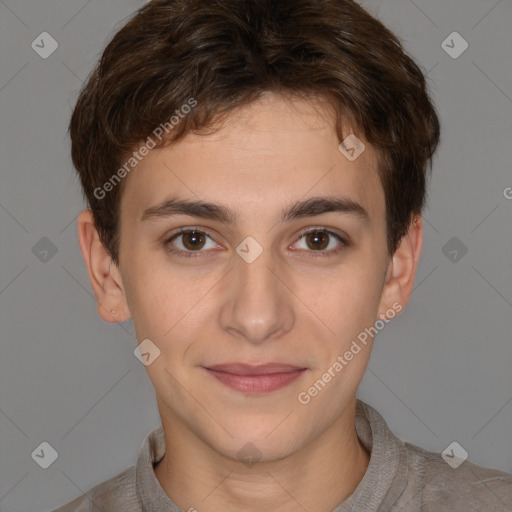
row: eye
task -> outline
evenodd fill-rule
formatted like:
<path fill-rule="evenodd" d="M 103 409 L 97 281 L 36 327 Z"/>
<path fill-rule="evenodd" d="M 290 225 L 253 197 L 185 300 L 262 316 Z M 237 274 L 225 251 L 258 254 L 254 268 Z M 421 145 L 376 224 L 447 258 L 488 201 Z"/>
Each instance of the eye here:
<path fill-rule="evenodd" d="M 349 245 L 347 241 L 339 235 L 323 227 L 320 227 L 311 229 L 301 234 L 297 243 L 304 242 L 303 247 L 299 250 L 321 253 L 321 254 L 311 256 L 327 256 L 335 254 L 341 251 Z"/>
<path fill-rule="evenodd" d="M 207 233 L 196 228 L 182 228 L 175 232 L 170 236 L 166 238 L 163 244 L 167 252 L 174 254 L 180 257 L 199 257 L 209 249 L 215 249 L 219 247 Z M 311 253 L 310 256 L 328 256 L 336 254 L 349 246 L 348 242 L 338 234 L 324 227 L 319 227 L 303 232 L 299 237 L 297 244 L 304 242 L 306 246 L 299 247 L 298 250 L 307 252 Z M 293 250 L 297 250 L 293 245 Z"/>
<path fill-rule="evenodd" d="M 185 257 L 196 257 L 200 255 L 195 253 L 206 252 L 201 249 L 213 249 L 219 246 L 215 243 L 208 234 L 203 231 L 193 228 L 182 228 L 164 241 L 164 245 L 167 251 L 174 254 Z M 208 238 L 211 242 L 211 246 L 208 246 Z M 177 245 L 178 249 L 172 247 Z M 173 241 L 178 239 L 178 243 Z"/>

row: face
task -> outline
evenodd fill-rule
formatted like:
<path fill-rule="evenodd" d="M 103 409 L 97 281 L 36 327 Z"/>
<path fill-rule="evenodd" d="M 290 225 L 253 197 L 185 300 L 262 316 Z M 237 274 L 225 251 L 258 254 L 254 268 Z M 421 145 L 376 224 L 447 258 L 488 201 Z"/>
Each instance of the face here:
<path fill-rule="evenodd" d="M 387 253 L 384 193 L 376 169 L 376 155 L 371 145 L 353 162 L 341 153 L 330 112 L 324 105 L 267 95 L 260 101 L 236 112 L 212 135 L 189 135 L 177 144 L 151 152 L 128 177 L 121 204 L 120 276 L 127 306 L 132 316 L 139 343 L 148 338 L 161 353 L 146 369 L 155 388 L 162 421 L 186 429 L 217 452 L 234 459 L 241 447 L 250 442 L 257 447 L 266 461 L 282 457 L 307 445 L 339 420 L 348 404 L 353 401 L 370 356 L 371 338 L 349 362 L 345 356 L 359 335 L 391 307 L 391 299 L 383 294 L 389 262 Z M 231 364 L 260 365 L 278 363 L 257 377 L 254 369 L 236 367 L 212 371 L 213 366 Z M 345 362 L 341 371 L 332 366 L 341 356 Z M 308 393 L 319 379 L 325 384 Z"/>

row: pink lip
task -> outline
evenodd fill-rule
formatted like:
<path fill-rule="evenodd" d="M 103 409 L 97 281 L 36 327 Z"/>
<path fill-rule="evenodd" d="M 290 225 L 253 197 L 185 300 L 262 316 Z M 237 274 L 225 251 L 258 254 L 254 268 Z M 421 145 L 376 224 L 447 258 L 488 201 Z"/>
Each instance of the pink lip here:
<path fill-rule="evenodd" d="M 229 363 L 205 368 L 209 373 L 222 383 L 231 388 L 244 393 L 265 393 L 275 391 L 288 385 L 298 378 L 307 369 L 290 365 L 277 363 L 270 363 L 262 365 L 250 365 L 239 363 Z"/>

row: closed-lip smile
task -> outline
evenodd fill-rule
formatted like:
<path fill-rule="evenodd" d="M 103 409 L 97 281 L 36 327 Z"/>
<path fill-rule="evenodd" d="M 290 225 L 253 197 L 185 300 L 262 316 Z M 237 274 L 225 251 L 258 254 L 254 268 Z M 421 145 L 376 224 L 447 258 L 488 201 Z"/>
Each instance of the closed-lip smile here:
<path fill-rule="evenodd" d="M 231 388 L 244 393 L 257 394 L 272 392 L 282 388 L 290 384 L 305 372 L 307 368 L 281 363 L 269 363 L 254 365 L 239 362 L 213 365 L 203 368 L 223 384 Z"/>

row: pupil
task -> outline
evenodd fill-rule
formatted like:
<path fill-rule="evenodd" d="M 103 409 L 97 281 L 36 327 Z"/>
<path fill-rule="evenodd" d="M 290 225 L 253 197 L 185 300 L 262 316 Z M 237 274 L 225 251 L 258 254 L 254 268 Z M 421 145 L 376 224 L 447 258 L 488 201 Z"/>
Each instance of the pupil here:
<path fill-rule="evenodd" d="M 318 249 L 320 248 L 321 249 L 325 248 L 328 244 L 325 243 L 327 239 L 327 238 L 323 232 L 313 232 L 315 233 L 311 233 L 311 236 L 314 241 L 313 244 L 314 244 L 314 248 Z"/>
<path fill-rule="evenodd" d="M 203 238 L 201 234 L 196 232 L 188 232 L 184 238 L 184 245 L 189 249 L 196 249 L 201 245 L 202 239 Z M 193 241 L 190 243 L 188 242 Z"/>

